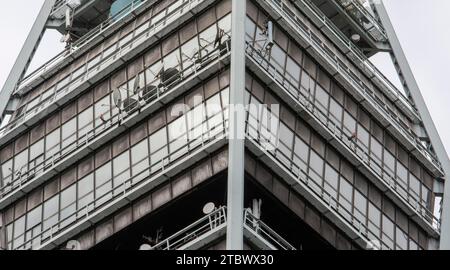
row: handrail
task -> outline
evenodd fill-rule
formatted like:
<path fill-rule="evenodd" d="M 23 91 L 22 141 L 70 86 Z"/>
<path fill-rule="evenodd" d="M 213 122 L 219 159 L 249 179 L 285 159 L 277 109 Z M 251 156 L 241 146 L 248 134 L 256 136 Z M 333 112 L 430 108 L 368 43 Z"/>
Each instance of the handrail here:
<path fill-rule="evenodd" d="M 210 214 L 205 216 L 188 226 L 164 240 L 155 245 L 151 247 L 151 250 L 176 250 L 181 248 L 187 245 L 194 240 L 208 233 L 221 226 L 226 224 L 227 220 L 227 216 L 226 207 L 224 206 L 215 210 Z"/>
<path fill-rule="evenodd" d="M 13 120 L 0 130 L 0 137 L 4 135 L 8 131 L 12 130 L 30 118 L 37 113 L 42 111 L 52 105 L 54 101 L 70 92 L 80 84 L 88 81 L 90 75 L 97 73 L 103 66 L 109 66 L 111 61 L 114 61 L 120 58 L 123 53 L 127 53 L 130 48 L 133 44 L 139 44 L 150 37 L 152 37 L 151 33 L 155 32 L 167 24 L 167 22 L 175 19 L 177 15 L 181 15 L 190 11 L 186 7 L 201 3 L 206 0 L 188 0 L 178 7 L 169 14 L 148 28 L 148 30 L 144 31 L 115 50 L 115 52 L 111 55 L 100 61 L 75 78 L 72 78 L 71 82 L 66 85 L 61 89 L 57 89 L 54 93 L 48 96 L 47 92 L 42 93 L 41 96 L 47 96 L 35 106 L 31 110 L 27 108 L 27 111 L 20 117 Z"/>
<path fill-rule="evenodd" d="M 195 240 L 221 226 L 225 225 L 227 221 L 227 207 L 223 206 L 176 233 L 152 247 L 151 250 L 176 250 L 185 247 Z M 248 209 L 244 209 L 244 223 L 247 228 L 270 243 L 274 245 L 274 247 L 283 250 L 295 250 L 295 248 L 261 220 L 254 217 Z"/>
<path fill-rule="evenodd" d="M 292 157 L 287 157 L 280 151 L 268 151 L 266 147 L 261 142 L 265 143 L 271 139 L 267 137 L 260 131 L 258 127 L 255 127 L 247 120 L 247 127 L 246 136 L 248 140 L 254 143 L 262 152 L 271 157 L 294 176 L 295 181 L 299 182 L 305 185 L 308 190 L 319 197 L 322 201 L 327 206 L 350 225 L 358 233 L 361 238 L 367 242 L 378 241 L 383 245 L 383 249 L 394 249 L 386 245 L 380 235 L 383 232 L 379 224 L 375 224 L 369 220 L 366 226 L 366 220 L 360 220 L 357 216 L 367 216 L 367 213 L 363 213 L 356 208 L 353 203 L 341 195 L 338 200 L 326 190 L 323 186 L 319 186 L 317 183 L 308 173 L 304 172 L 300 165 L 292 162 Z M 333 187 L 329 186 L 327 187 L 331 188 L 335 194 L 340 194 L 339 190 L 337 190 Z M 344 203 L 350 204 L 352 209 L 347 209 Z M 294 151 L 294 155 L 299 161 L 301 159 Z M 371 227 L 377 228 L 378 233 L 371 228 Z M 254 120 L 255 119 L 252 115 L 248 114 L 249 120 L 251 116 Z M 385 235 L 389 239 L 394 242 L 394 240 Z M 257 134 L 256 137 L 249 133 Z M 289 160 L 289 165 L 284 161 Z M 274 145 L 274 150 L 278 146 Z"/>
<path fill-rule="evenodd" d="M 258 64 L 260 68 L 264 70 L 275 79 L 273 80 L 278 83 L 297 103 L 311 113 L 328 131 L 339 139 L 339 140 L 348 150 L 353 152 L 358 159 L 370 169 L 372 173 L 380 179 L 383 184 L 408 203 L 415 212 L 434 228 L 440 230 L 440 220 L 428 209 L 427 205 L 416 199 L 412 196 L 404 196 L 405 193 L 410 195 L 409 191 L 399 184 L 396 176 L 393 176 L 386 172 L 382 164 L 377 164 L 377 159 L 374 159 L 366 149 L 362 149 L 361 144 L 350 142 L 347 138 L 352 135 L 352 131 L 340 128 L 326 115 L 322 111 L 312 99 L 301 91 L 287 78 L 276 69 L 260 52 L 247 42 L 246 54 Z M 377 165 L 378 169 L 374 169 L 373 165 Z"/>
<path fill-rule="evenodd" d="M 12 172 L 12 181 L 7 185 L 0 188 L 0 200 L 11 193 L 19 189 L 24 185 L 40 176 L 43 173 L 50 170 L 60 161 L 89 143 L 99 136 L 108 132 L 129 118 L 134 116 L 135 113 L 140 105 L 132 103 L 126 107 L 112 114 L 110 118 L 103 123 L 102 116 L 97 117 L 87 125 L 95 126 L 95 123 L 102 119 L 102 124 L 95 127 L 74 141 L 41 162 L 36 164 L 31 168 L 26 165 L 16 171 L 21 172 L 25 169 L 27 169 L 26 173 L 21 173 L 18 179 L 13 179 L 16 172 Z M 193 76 L 195 76 L 202 70 L 207 67 L 200 63 L 194 62 L 190 65 L 179 71 L 180 76 L 177 74 L 166 80 L 171 83 L 161 87 L 157 86 L 153 93 L 144 95 L 143 92 L 149 86 L 153 85 L 160 80 L 156 78 L 154 81 L 147 84 L 144 88 L 140 89 L 136 95 L 131 97 L 138 99 L 137 103 L 143 101 L 146 105 L 158 103 L 162 97 L 170 93 L 170 90 L 182 82 L 187 80 Z M 221 49 L 216 49 L 208 52 L 203 58 L 211 60 L 213 62 L 227 56 L 231 48 L 225 47 Z M 67 137 L 69 138 L 79 133 L 76 131 Z M 225 40 L 224 43 L 227 44 L 229 40 Z M 59 142 L 62 146 L 64 141 Z"/>
<path fill-rule="evenodd" d="M 125 7 L 119 12 L 91 30 L 75 42 L 71 44 L 69 48 L 64 50 L 29 74 L 25 77 L 18 83 L 17 90 L 21 89 L 34 80 L 39 77 L 48 70 L 58 64 L 71 57 L 78 51 L 87 44 L 90 44 L 93 39 L 120 22 L 123 18 L 130 14 L 137 9 L 144 5 L 148 0 L 135 0 Z M 63 3 L 67 0 L 62 0 Z"/>
<path fill-rule="evenodd" d="M 315 5 L 309 0 L 297 0 L 302 2 L 324 25 L 328 27 L 328 28 L 342 44 L 345 44 L 346 48 L 352 53 L 354 58 L 348 57 L 352 60 L 359 64 L 362 69 L 366 72 L 373 76 L 372 78 L 377 78 L 381 82 L 379 86 L 380 86 L 381 90 L 385 88 L 388 95 L 392 95 L 399 100 L 405 105 L 407 109 L 413 113 L 417 118 L 419 118 L 417 109 L 411 101 L 379 70 L 349 38 L 343 34 L 341 30 Z M 268 1 L 280 1 L 278 0 L 265 0 Z M 293 20 L 299 21 L 298 18 Z"/>
<path fill-rule="evenodd" d="M 442 172 L 442 166 L 434 154 L 429 152 L 429 149 L 425 148 L 422 144 L 418 142 L 417 138 L 410 128 L 405 126 L 398 118 L 398 116 L 392 113 L 383 102 L 379 101 L 375 94 L 371 91 L 360 81 L 355 78 L 349 68 L 333 54 L 332 54 L 330 50 L 326 50 L 318 40 L 319 40 L 311 30 L 299 20 L 291 20 L 290 23 L 294 24 L 298 30 L 303 30 L 300 32 L 309 43 L 328 60 L 339 73 L 352 85 L 366 98 L 371 101 L 374 106 L 382 112 L 389 120 L 393 121 L 397 125 L 394 125 L 398 131 L 414 145 L 416 146 L 417 150 L 436 166 Z M 272 5 L 273 9 L 289 18 L 292 11 L 285 11 L 283 3 L 281 0 L 265 0 L 270 1 L 275 4 Z"/>
<path fill-rule="evenodd" d="M 387 34 L 383 26 L 379 24 L 377 20 L 369 13 L 365 7 L 363 7 L 359 1 L 351 0 L 337 0 L 336 2 L 356 21 L 357 21 L 360 26 L 364 28 L 375 41 L 380 42 L 387 42 L 388 38 Z M 359 12 L 368 20 L 372 27 L 367 27 L 358 17 L 356 13 L 352 13 L 349 9 L 349 6 L 356 8 L 356 11 Z M 371 31 L 374 27 L 380 36 L 377 36 Z"/>
<path fill-rule="evenodd" d="M 144 168 L 137 174 L 130 177 L 117 186 L 113 187 L 103 195 L 96 198 L 85 206 L 75 211 L 68 216 L 54 224 L 50 228 L 43 230 L 36 236 L 26 241 L 21 245 L 14 249 L 25 249 L 33 247 L 33 243 L 38 242 L 40 246 L 47 241 L 51 241 L 56 235 L 64 233 L 64 230 L 83 219 L 91 216 L 95 212 L 97 213 L 105 209 L 106 205 L 119 197 L 130 193 L 138 189 L 143 182 L 152 180 L 157 172 L 169 170 L 171 165 L 183 158 L 190 155 L 199 149 L 218 141 L 226 137 L 228 133 L 228 119 L 224 119 L 223 121 L 212 127 L 206 130 L 202 129 L 202 134 L 193 141 L 189 141 L 184 145 L 180 147 L 176 150 L 163 157 L 154 164 L 150 164 Z M 36 228 L 55 217 L 59 216 L 62 211 L 71 207 L 72 204 L 60 210 L 55 214 L 42 221 L 36 226 L 27 230 L 21 235 L 14 238 L 17 239 L 30 233 Z M 223 114 L 223 110 L 208 118 L 205 119 L 193 129 L 204 126 L 208 121 L 216 115 Z M 187 136 L 191 130 L 187 130 L 185 134 L 180 135 L 180 137 Z M 104 184 L 112 183 L 113 177 Z M 199 138 L 202 142 L 197 142 Z M 165 149 L 166 145 L 160 149 Z"/>
<path fill-rule="evenodd" d="M 297 249 L 293 246 L 281 236 L 271 228 L 262 221 L 262 220 L 257 218 L 251 213 L 250 209 L 244 209 L 244 223 L 247 227 L 249 229 L 259 236 L 260 236 L 264 239 L 269 241 L 274 247 L 280 250 L 295 250 Z"/>

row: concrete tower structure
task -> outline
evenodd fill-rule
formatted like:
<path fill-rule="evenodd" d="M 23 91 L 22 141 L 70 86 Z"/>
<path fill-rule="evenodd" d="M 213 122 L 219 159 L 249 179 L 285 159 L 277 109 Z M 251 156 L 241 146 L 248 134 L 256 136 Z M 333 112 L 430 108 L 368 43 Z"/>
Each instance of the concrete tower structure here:
<path fill-rule="evenodd" d="M 0 133 L 0 248 L 5 249 L 132 249 L 155 250 L 195 249 L 305 249 L 450 249 L 450 235 L 443 229 L 450 226 L 446 207 L 441 220 L 440 203 L 450 201 L 444 195 L 444 182 L 450 171 L 450 163 L 414 77 L 381 1 L 343 0 L 64 0 L 46 0 L 0 95 L 1 126 Z M 27 71 L 46 29 L 57 29 L 67 45 L 65 50 L 34 71 Z M 379 52 L 389 52 L 404 88 L 399 90 L 368 59 Z"/>

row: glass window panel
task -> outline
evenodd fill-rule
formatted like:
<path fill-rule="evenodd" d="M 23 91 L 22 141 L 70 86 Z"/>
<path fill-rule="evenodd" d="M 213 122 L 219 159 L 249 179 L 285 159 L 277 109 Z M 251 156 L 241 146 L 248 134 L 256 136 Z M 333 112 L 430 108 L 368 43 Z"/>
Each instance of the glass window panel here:
<path fill-rule="evenodd" d="M 214 42 L 217 35 L 217 26 L 214 24 L 211 26 L 201 33 L 200 32 L 199 38 L 201 50 L 201 57 L 203 57 L 208 54 L 214 50 Z"/>
<path fill-rule="evenodd" d="M 347 135 L 352 135 L 356 130 L 356 121 L 350 114 L 345 111 L 344 114 L 344 125 L 345 131 Z"/>
<path fill-rule="evenodd" d="M 246 18 L 245 30 L 246 34 L 246 41 L 250 41 L 249 42 L 254 40 L 254 38 L 256 27 L 255 23 L 249 18 L 247 16 Z"/>
<path fill-rule="evenodd" d="M 337 199 L 338 191 L 339 175 L 336 170 L 333 169 L 330 165 L 326 164 L 325 167 L 325 184 L 324 186 L 325 190 L 332 198 Z"/>
<path fill-rule="evenodd" d="M 186 114 L 188 129 L 188 135 L 190 144 L 190 148 L 194 148 L 201 144 L 203 137 L 202 139 L 203 134 L 207 131 L 207 126 L 204 122 L 206 118 L 206 113 L 205 109 L 204 104 L 200 104 Z"/>
<path fill-rule="evenodd" d="M 2 171 L 2 175 L 1 182 L 2 180 L 1 186 L 3 187 L 11 183 L 13 170 L 12 166 L 13 162 L 13 159 L 10 159 L 10 160 L 1 165 Z"/>
<path fill-rule="evenodd" d="M 99 168 L 95 171 L 95 189 L 96 207 L 97 207 L 110 199 L 111 199 L 112 195 L 111 190 L 112 192 L 112 173 L 111 162 L 108 162 L 108 163 Z"/>
<path fill-rule="evenodd" d="M 110 111 L 111 104 L 110 103 L 110 99 L 109 95 L 108 95 L 96 103 L 95 104 L 95 126 L 98 127 L 105 123 L 106 121 L 110 120 L 111 116 Z"/>
<path fill-rule="evenodd" d="M 368 211 L 369 220 L 368 225 L 369 231 L 377 237 L 381 236 L 380 235 L 381 219 L 381 212 L 375 205 L 370 202 L 369 203 L 369 209 L 368 207 L 369 213 Z"/>
<path fill-rule="evenodd" d="M 410 174 L 410 193 L 414 200 L 415 201 L 419 201 L 420 197 L 420 190 L 421 184 L 419 180 L 412 174 Z"/>
<path fill-rule="evenodd" d="M 355 190 L 355 196 L 354 200 L 355 207 L 354 214 L 356 219 L 364 225 L 365 225 L 366 221 L 367 202 L 367 198 L 363 195 L 357 190 Z"/>
<path fill-rule="evenodd" d="M 113 182 L 114 186 L 114 194 L 121 193 L 127 187 L 129 183 L 127 184 L 124 183 L 130 179 L 130 159 L 129 155 L 130 155 L 129 151 L 126 151 L 120 155 L 113 160 L 113 172 L 114 178 Z"/>
<path fill-rule="evenodd" d="M 311 96 L 310 96 L 315 87 L 315 82 L 313 78 L 307 73 L 305 72 L 306 71 L 302 72 L 301 82 L 302 90 L 301 88 L 303 96 L 306 98 L 312 101 Z"/>
<path fill-rule="evenodd" d="M 390 177 L 394 178 L 395 176 L 395 165 L 396 161 L 393 155 L 388 151 L 384 151 L 384 169 Z"/>
<path fill-rule="evenodd" d="M 268 110 L 267 106 L 263 106 L 261 110 L 261 130 L 260 132 L 261 140 L 266 146 L 269 151 L 272 151 L 276 149 L 277 143 L 277 136 L 279 123 L 279 119 L 277 115 L 273 114 L 272 112 Z"/>
<path fill-rule="evenodd" d="M 91 204 L 94 200 L 94 179 L 93 174 L 91 174 L 78 181 L 78 210 L 81 211 L 79 214 L 80 217 L 87 214 L 88 212 L 89 211 L 93 209 L 93 207 Z"/>
<path fill-rule="evenodd" d="M 374 138 L 372 136 L 371 143 L 371 148 L 372 158 L 374 158 L 377 163 L 377 164 L 381 164 L 382 160 L 383 148 L 381 144 Z"/>
<path fill-rule="evenodd" d="M 298 137 L 296 137 L 295 140 L 295 146 L 294 148 L 295 156 L 302 160 L 302 164 L 306 164 L 303 166 L 301 166 L 304 171 L 306 172 L 307 167 L 306 165 L 308 162 L 309 151 L 309 147 L 305 142 L 304 144 L 303 140 Z"/>
<path fill-rule="evenodd" d="M 403 250 L 407 250 L 408 248 L 408 235 L 402 231 L 399 227 L 396 227 L 396 244 L 398 249 Z"/>
<path fill-rule="evenodd" d="M 187 147 L 187 139 L 186 120 L 184 115 L 173 122 L 168 126 L 169 138 L 170 141 L 169 148 L 171 154 L 170 159 L 172 161 L 182 156 L 186 153 Z"/>
<path fill-rule="evenodd" d="M 15 221 L 14 224 L 14 249 L 18 249 L 20 246 L 20 249 L 23 249 L 23 246 L 25 237 L 24 232 L 25 234 L 25 222 L 26 216 L 23 216 Z"/>
<path fill-rule="evenodd" d="M 149 165 L 148 140 L 144 140 L 131 148 L 132 169 L 133 183 L 139 182 L 149 175 L 149 170 L 148 172 Z"/>
<path fill-rule="evenodd" d="M 310 158 L 310 167 L 309 174 L 313 181 L 315 181 L 318 186 L 322 188 L 322 178 L 323 180 L 322 174 L 323 176 L 324 161 L 320 156 L 313 151 L 311 151 Z"/>
<path fill-rule="evenodd" d="M 351 217 L 351 215 L 350 214 L 352 210 L 353 200 L 352 201 L 353 193 L 353 187 L 349 182 L 342 178 L 341 177 L 340 186 L 339 188 L 340 192 L 339 201 L 345 210 L 346 211 L 341 211 L 339 212 L 345 216 L 349 221 Z"/>
<path fill-rule="evenodd" d="M 78 115 L 78 127 L 79 131 L 78 132 L 80 138 L 90 132 L 93 128 L 93 107 L 90 107 Z"/>
<path fill-rule="evenodd" d="M 340 127 L 342 122 L 342 116 L 343 110 L 342 106 L 333 99 L 331 99 L 330 102 L 330 113 L 332 121 L 338 126 L 336 127 Z"/>
<path fill-rule="evenodd" d="M 222 132 L 223 130 L 223 116 L 220 96 L 220 92 L 206 101 L 206 111 L 208 119 L 208 123 L 210 132 L 210 136 L 213 137 Z"/>
<path fill-rule="evenodd" d="M 56 154 L 59 150 L 59 144 L 61 139 L 60 136 L 60 130 L 59 128 L 57 129 L 48 135 L 46 136 L 45 143 L 46 147 L 45 152 L 46 158 L 48 158 Z"/>
<path fill-rule="evenodd" d="M 383 242 L 391 249 L 395 248 L 394 247 L 394 242 L 393 244 L 394 238 L 394 224 L 387 216 L 383 215 L 382 226 L 383 227 L 382 232 L 383 232 L 382 237 Z"/>
<path fill-rule="evenodd" d="M 286 58 L 286 53 L 277 45 L 275 43 L 271 50 L 271 61 L 270 61 L 281 74 L 284 74 L 284 69 Z"/>
<path fill-rule="evenodd" d="M 195 60 L 198 56 L 199 48 L 198 38 L 196 37 L 189 41 L 184 44 L 181 48 L 181 53 L 182 53 L 181 57 L 183 65 L 183 71 L 187 68 L 192 66 L 195 62 Z M 193 70 L 189 70 L 189 72 L 193 72 Z"/>
<path fill-rule="evenodd" d="M 328 94 L 323 88 L 318 85 L 317 85 L 316 89 L 315 100 L 316 105 L 319 109 L 325 115 L 323 116 L 327 116 L 328 108 L 329 95 Z"/>
<path fill-rule="evenodd" d="M 44 151 L 44 139 L 43 139 L 38 142 L 34 144 L 30 147 L 30 160 L 33 160 L 38 157 L 42 155 L 43 155 Z"/>
<path fill-rule="evenodd" d="M 24 173 L 25 174 L 27 172 L 28 158 L 28 149 L 27 149 L 18 154 L 14 157 L 14 179 L 20 179 Z"/>
<path fill-rule="evenodd" d="M 76 213 L 76 186 L 75 184 L 61 192 L 61 210 L 60 215 L 61 223 L 60 223 L 62 228 L 66 227 L 68 225 L 76 220 L 75 211 Z"/>
<path fill-rule="evenodd" d="M 179 68 L 181 61 L 180 61 L 181 59 L 179 53 L 180 53 L 178 49 L 175 50 L 175 51 L 166 56 L 163 60 L 164 67 L 167 71 L 168 68 Z"/>
<path fill-rule="evenodd" d="M 277 157 L 282 159 L 280 160 L 286 164 L 290 164 L 291 162 L 291 158 L 293 146 L 294 133 L 283 123 L 280 122 L 279 130 L 279 134 L 278 151 L 282 154 Z"/>
<path fill-rule="evenodd" d="M 27 230 L 33 229 L 35 227 L 42 222 L 42 206 L 39 206 L 34 209 L 30 211 L 27 215 Z"/>
<path fill-rule="evenodd" d="M 160 81 L 158 75 L 160 72 L 163 66 L 161 61 L 160 61 L 158 62 L 157 62 L 146 70 L 145 73 L 147 86 L 148 85 L 158 86 L 160 84 L 159 81 Z"/>
<path fill-rule="evenodd" d="M 151 161 L 152 171 L 157 170 L 158 170 L 162 167 L 164 163 L 163 159 L 166 159 L 168 154 L 167 145 L 167 132 L 165 127 L 157 132 L 150 136 L 150 141 Z"/>
<path fill-rule="evenodd" d="M 401 187 L 397 188 L 397 190 L 398 192 L 405 197 L 407 196 L 406 192 L 408 184 L 408 172 L 405 166 L 403 166 L 398 160 L 397 162 L 397 184 Z"/>
<path fill-rule="evenodd" d="M 231 14 L 229 14 L 227 15 L 218 21 L 218 25 L 219 29 L 221 29 L 225 31 L 226 34 L 227 32 L 229 36 L 231 32 L 231 25 L 232 27 L 231 18 Z"/>
<path fill-rule="evenodd" d="M 59 195 L 57 195 L 50 199 L 44 203 L 43 212 L 43 225 L 44 237 L 47 237 L 51 235 L 52 231 L 52 227 L 57 224 L 58 220 L 59 204 Z"/>
<path fill-rule="evenodd" d="M 290 57 L 287 57 L 286 70 L 286 74 L 292 86 L 298 87 L 300 83 L 300 75 L 301 69 L 299 65 Z"/>
<path fill-rule="evenodd" d="M 357 131 L 358 137 L 358 143 L 363 150 L 368 152 L 365 153 L 368 153 L 369 144 L 370 136 L 368 131 L 360 125 L 358 123 L 358 133 Z"/>
<path fill-rule="evenodd" d="M 76 124 L 77 119 L 73 117 L 73 119 L 63 125 L 61 129 L 62 131 L 62 147 L 63 149 L 69 146 L 70 144 L 70 148 L 64 150 L 63 153 L 66 152 L 72 148 L 75 147 L 73 144 L 76 140 L 77 134 L 77 122 Z"/>

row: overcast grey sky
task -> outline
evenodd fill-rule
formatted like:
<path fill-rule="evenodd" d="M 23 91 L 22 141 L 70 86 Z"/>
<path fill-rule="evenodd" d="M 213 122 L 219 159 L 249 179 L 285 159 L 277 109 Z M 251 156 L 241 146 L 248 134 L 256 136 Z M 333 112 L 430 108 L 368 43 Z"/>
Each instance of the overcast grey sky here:
<path fill-rule="evenodd" d="M 450 150 L 450 95 L 448 79 L 450 79 L 450 17 L 448 13 L 450 6 L 450 0 L 384 0 L 385 4 L 403 47 L 423 94 L 438 130 L 447 149 Z M 0 87 L 3 85 L 34 21 L 44 0 L 16 0 L 12 1 L 4 1 L 0 14 L 0 35 L 2 39 L 0 46 Z M 55 33 L 48 33 L 44 39 L 44 43 L 38 53 L 36 61 L 32 64 L 32 68 L 37 66 L 53 56 L 63 48 L 63 44 L 59 43 L 59 36 Z M 373 60 L 391 78 L 395 78 L 395 73 L 387 57 L 378 56 Z"/>

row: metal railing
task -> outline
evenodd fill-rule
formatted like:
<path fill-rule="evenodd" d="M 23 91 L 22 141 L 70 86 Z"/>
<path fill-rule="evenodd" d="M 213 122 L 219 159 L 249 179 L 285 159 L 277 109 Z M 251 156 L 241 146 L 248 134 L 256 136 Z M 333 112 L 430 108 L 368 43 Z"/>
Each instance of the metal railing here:
<path fill-rule="evenodd" d="M 207 0 L 188 0 L 157 22 L 153 24 L 146 30 L 137 35 L 114 50 L 114 52 L 91 67 L 84 72 L 73 78 L 61 89 L 56 89 L 54 93 L 49 94 L 48 90 L 40 95 L 42 99 L 39 103 L 32 108 L 27 108 L 26 112 L 19 117 L 13 120 L 0 130 L 0 137 L 4 135 L 7 132 L 15 128 L 24 122 L 30 119 L 39 112 L 43 111 L 53 104 L 57 100 L 71 92 L 80 85 L 88 81 L 92 77 L 97 74 L 106 67 L 110 66 L 112 62 L 116 61 L 129 52 L 135 47 L 141 44 L 148 39 L 154 36 L 156 32 L 164 28 L 168 23 L 175 21 L 179 17 L 187 13 L 194 7 Z"/>
<path fill-rule="evenodd" d="M 279 151 L 268 151 L 267 142 L 271 141 L 271 138 L 265 136 L 263 131 L 258 127 L 253 126 L 251 122 L 257 120 L 251 114 L 247 114 L 249 119 L 247 122 L 246 136 L 249 141 L 255 144 L 261 152 L 270 157 L 281 167 L 286 169 L 292 176 L 295 181 L 301 183 L 312 193 L 320 198 L 321 202 L 347 223 L 346 225 L 354 229 L 361 239 L 368 243 L 374 241 L 379 241 L 382 245 L 382 249 L 394 249 L 386 244 L 380 236 L 382 232 L 381 224 L 375 224 L 369 220 L 362 220 L 357 216 L 367 216 L 367 214 L 361 212 L 354 206 L 353 202 L 342 196 L 337 197 L 326 190 L 322 184 L 319 185 L 311 176 L 302 169 L 300 164 L 293 162 L 293 158 L 300 160 L 302 159 L 294 153 L 294 157 L 289 157 Z M 332 190 L 335 194 L 339 194 L 339 190 L 329 186 L 327 188 Z M 269 148 L 277 149 L 277 145 L 273 145 Z M 324 177 L 316 175 L 322 179 Z M 383 236 L 383 238 L 388 237 L 389 236 Z"/>
<path fill-rule="evenodd" d="M 192 224 L 152 247 L 151 250 L 175 250 L 182 249 L 189 246 L 189 244 L 207 234 L 218 228 L 224 228 L 227 221 L 227 210 L 224 206 L 217 209 L 210 214 L 200 219 Z M 253 216 L 249 210 L 245 208 L 244 213 L 244 220 L 245 228 L 251 231 L 269 243 L 275 248 L 279 250 L 295 250 L 295 248 L 262 221 Z"/>
<path fill-rule="evenodd" d="M 400 100 L 401 104 L 406 110 L 412 113 L 416 119 L 420 119 L 417 109 L 411 101 L 387 78 L 364 54 L 348 37 L 344 35 L 340 29 L 315 5 L 309 0 L 297 0 L 297 2 L 301 2 L 311 13 L 319 19 L 342 44 L 344 44 L 346 49 L 351 53 L 346 55 L 359 66 L 370 78 L 376 82 L 380 89 L 384 89 L 385 94 L 392 97 L 393 100 Z M 294 17 L 287 18 L 296 21 L 301 21 L 294 12 L 290 14 Z M 265 0 L 272 2 L 280 0 Z"/>
<path fill-rule="evenodd" d="M 88 219 L 93 215 L 100 213 L 109 207 L 108 205 L 120 197 L 128 195 L 156 179 L 159 173 L 166 172 L 170 170 L 172 166 L 182 159 L 188 157 L 217 142 L 226 138 L 228 133 L 228 119 L 224 119 L 223 121 L 208 129 L 202 128 L 202 134 L 198 136 L 195 140 L 189 141 L 174 151 L 172 151 L 155 163 L 147 165 L 142 171 L 126 179 L 112 188 L 113 178 L 96 188 L 98 190 L 108 185 L 111 189 L 91 201 L 84 206 L 72 211 L 70 211 L 71 207 L 78 205 L 76 201 L 44 220 L 34 227 L 26 230 L 22 235 L 16 236 L 13 240 L 13 249 L 35 249 L 50 242 L 55 238 L 66 232 L 66 230 L 78 222 Z M 224 113 L 221 111 L 204 120 L 199 124 L 178 137 L 188 137 L 191 131 L 204 126 L 209 120 L 217 115 Z M 60 218 L 48 228 L 41 229 L 45 223 L 59 217 L 64 210 L 68 210 L 72 213 L 63 218 Z M 14 240 L 30 235 L 33 235 L 32 239 L 28 239 L 18 246 L 15 246 Z M 93 190 L 82 198 L 78 198 L 78 202 L 89 196 L 94 194 L 95 190 Z M 153 152 L 156 153 L 168 147 L 168 144 Z M 35 231 L 41 231 L 34 235 Z M 143 159 L 149 159 L 148 156 Z M 136 162 L 138 165 L 141 161 Z"/>
<path fill-rule="evenodd" d="M 53 167 L 65 158 L 83 148 L 101 135 L 105 134 L 115 128 L 128 119 L 134 117 L 136 112 L 140 112 L 142 108 L 146 108 L 158 103 L 163 97 L 171 93 L 180 84 L 196 77 L 198 73 L 207 68 L 212 64 L 215 64 L 223 58 L 229 57 L 230 48 L 227 46 L 221 48 L 219 47 L 214 50 L 203 49 L 207 52 L 203 55 L 200 50 L 203 59 L 207 59 L 207 66 L 203 63 L 196 61 L 180 70 L 179 74 L 175 74 L 172 78 L 166 78 L 170 83 L 166 85 L 156 86 L 151 93 L 142 94 L 149 86 L 158 85 L 159 79 L 148 83 L 145 87 L 139 89 L 135 96 L 129 98 L 136 98 L 137 102 L 132 103 L 120 110 L 117 108 L 116 112 L 111 114 L 108 120 L 104 120 L 101 115 L 97 117 L 91 122 L 87 124 L 95 127 L 87 132 L 52 155 L 41 162 L 33 165 L 32 167 L 28 164 L 16 171 L 21 172 L 18 178 L 14 178 L 16 173 L 14 170 L 12 176 L 13 180 L 7 185 L 0 188 L 0 199 L 16 191 L 21 189 L 24 185 L 37 178 L 44 173 L 53 169 Z M 76 132 L 68 136 L 68 140 L 79 133 L 75 131 Z M 229 39 L 223 42 L 223 44 L 229 44 Z M 99 125 L 94 125 L 99 121 L 103 123 Z M 64 146 L 64 140 L 59 143 Z"/>
<path fill-rule="evenodd" d="M 262 70 L 266 71 L 281 88 L 301 107 L 306 109 L 314 118 L 318 122 L 331 134 L 349 151 L 353 153 L 361 163 L 365 164 L 369 171 L 381 181 L 388 188 L 399 197 L 406 201 L 414 211 L 425 221 L 436 230 L 440 231 L 440 219 L 436 218 L 431 210 L 429 210 L 429 206 L 421 200 L 411 195 L 407 188 L 400 184 L 402 181 L 390 172 L 386 171 L 386 168 L 382 164 L 381 160 L 370 154 L 367 146 L 363 148 L 364 144 L 357 139 L 356 143 L 347 139 L 352 136 L 353 132 L 340 125 L 338 119 L 332 119 L 324 112 L 325 108 L 321 108 L 313 99 L 309 92 L 301 87 L 300 89 L 292 83 L 290 79 L 281 74 L 258 50 L 254 48 L 251 44 L 247 43 L 246 52 L 247 56 L 251 58 Z"/>
<path fill-rule="evenodd" d="M 389 39 L 384 28 L 368 10 L 357 0 L 337 0 L 336 2 L 365 30 L 368 32 L 371 37 L 377 42 L 385 42 Z"/>
<path fill-rule="evenodd" d="M 200 219 L 178 232 L 174 234 L 166 239 L 151 247 L 151 250 L 178 250 L 182 248 L 187 247 L 193 241 L 200 238 L 208 233 L 210 233 L 219 228 L 224 228 L 227 222 L 227 213 L 226 207 L 220 207 L 214 211 L 210 214 Z"/>
<path fill-rule="evenodd" d="M 91 44 L 91 41 L 95 38 L 99 36 L 104 32 L 120 22 L 123 18 L 130 14 L 137 9 L 145 4 L 148 0 L 133 0 L 129 5 L 125 7 L 118 13 L 114 16 L 109 18 L 105 21 L 91 30 L 76 41 L 72 43 L 69 47 L 42 65 L 24 78 L 18 83 L 17 90 L 20 90 L 36 79 L 42 76 L 42 74 L 68 59 L 74 58 L 73 55 L 87 44 Z M 66 0 L 62 0 L 62 2 L 66 2 Z"/>
<path fill-rule="evenodd" d="M 246 228 L 262 238 L 268 242 L 274 247 L 278 250 L 295 250 L 297 249 L 293 246 L 276 232 L 267 225 L 261 220 L 257 218 L 253 215 L 249 209 L 244 209 L 244 223 Z"/>
<path fill-rule="evenodd" d="M 293 25 L 293 29 L 297 29 L 304 39 L 312 45 L 312 47 L 324 57 L 333 68 L 337 70 L 342 77 L 370 102 L 377 109 L 389 120 L 393 122 L 395 127 L 409 142 L 415 146 L 417 150 L 437 168 L 442 172 L 442 166 L 433 153 L 432 153 L 420 143 L 417 137 L 412 130 L 401 121 L 398 116 L 389 109 L 385 103 L 378 99 L 374 93 L 364 85 L 364 83 L 354 76 L 351 70 L 330 50 L 326 49 L 318 37 L 300 20 L 296 18 L 292 19 L 293 13 L 281 0 L 265 0 L 271 3 L 274 10 L 288 18 L 292 18 L 288 21 Z"/>

